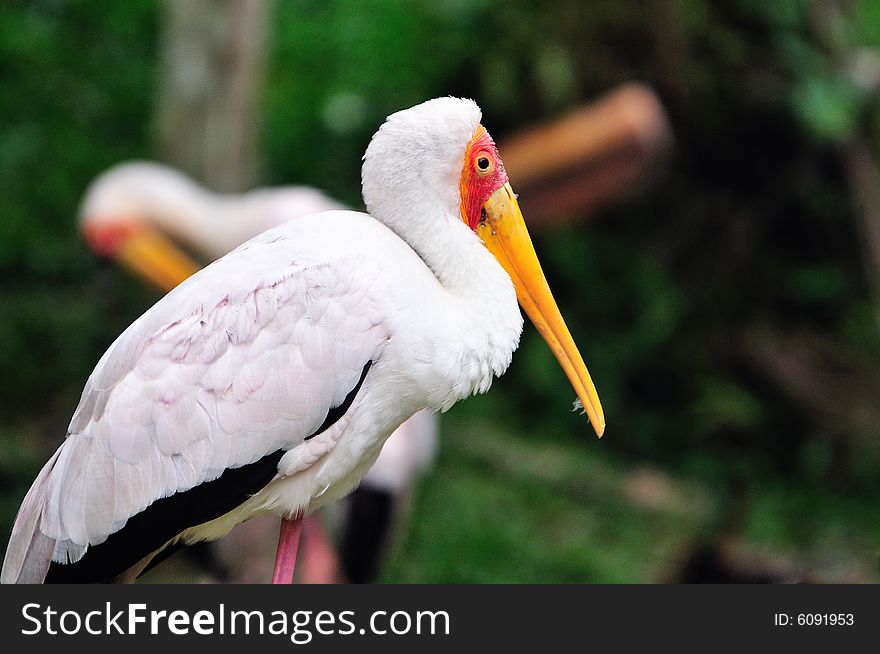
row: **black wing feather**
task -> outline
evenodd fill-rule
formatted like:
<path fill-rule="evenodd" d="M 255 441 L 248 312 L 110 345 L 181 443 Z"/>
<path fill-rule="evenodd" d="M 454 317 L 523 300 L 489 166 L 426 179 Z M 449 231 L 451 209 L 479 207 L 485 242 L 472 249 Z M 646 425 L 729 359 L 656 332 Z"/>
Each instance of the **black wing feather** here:
<path fill-rule="evenodd" d="M 129 518 L 123 527 L 109 536 L 104 542 L 89 548 L 80 560 L 71 564 L 51 563 L 45 583 L 109 583 L 145 557 L 161 548 L 187 529 L 214 520 L 233 510 L 271 482 L 277 473 L 277 465 L 286 451 L 282 449 L 266 455 L 257 461 L 240 467 L 227 469 L 216 479 L 155 501 L 139 513 Z M 307 440 L 325 431 L 346 413 L 363 383 L 373 362 L 368 362 L 363 368 L 359 381 L 338 407 L 331 408 L 322 424 Z"/>

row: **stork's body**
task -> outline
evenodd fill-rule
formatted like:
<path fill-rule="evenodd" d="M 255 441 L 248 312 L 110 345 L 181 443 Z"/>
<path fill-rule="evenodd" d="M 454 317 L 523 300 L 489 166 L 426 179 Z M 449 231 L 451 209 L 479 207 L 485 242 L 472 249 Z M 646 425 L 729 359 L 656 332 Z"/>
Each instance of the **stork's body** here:
<path fill-rule="evenodd" d="M 305 186 L 262 187 L 243 194 L 222 194 L 209 191 L 184 174 L 166 165 L 138 160 L 119 164 L 102 173 L 89 185 L 80 208 L 80 229 L 92 249 L 131 268 L 136 275 L 154 283 L 167 293 L 199 268 L 180 247 L 207 261 L 216 260 L 259 233 L 301 216 L 348 208 L 317 189 Z M 342 543 L 345 578 L 363 581 L 373 578 L 399 500 L 411 487 L 418 475 L 429 466 L 436 450 L 437 418 L 426 410 L 413 417 L 391 435 L 375 463 L 365 475 L 354 499 L 359 515 L 348 515 Z M 319 523 L 309 524 L 309 553 L 316 548 L 321 551 L 313 555 L 320 564 L 311 576 L 327 581 L 337 578 L 339 564 Z"/>
<path fill-rule="evenodd" d="M 272 512 L 289 518 L 308 513 L 348 492 L 374 461 L 386 437 L 420 408 L 441 412 L 468 395 L 485 391 L 509 364 L 522 328 L 517 297 L 550 343 L 600 433 L 605 426 L 593 387 L 549 294 L 533 253 L 519 232 L 522 221 L 494 145 L 479 125 L 479 110 L 473 102 L 446 97 L 394 115 L 376 134 L 365 156 L 362 187 L 369 214 L 342 212 L 301 217 L 258 236 L 188 279 L 133 323 L 105 353 L 86 385 L 66 440 L 41 472 L 21 507 L 3 566 L 3 582 L 61 579 L 106 579 L 135 574 L 170 541 L 216 538 L 255 513 Z"/>

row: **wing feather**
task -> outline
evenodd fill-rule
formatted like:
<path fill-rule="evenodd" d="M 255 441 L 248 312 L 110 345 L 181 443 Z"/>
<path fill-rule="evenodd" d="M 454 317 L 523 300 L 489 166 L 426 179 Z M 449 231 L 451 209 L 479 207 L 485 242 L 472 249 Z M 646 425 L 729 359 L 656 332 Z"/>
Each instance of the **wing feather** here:
<path fill-rule="evenodd" d="M 43 534 L 39 528 L 39 524 L 45 504 L 52 498 L 47 491 L 49 477 L 61 454 L 59 449 L 49 460 L 41 470 L 23 501 L 14 524 L 4 560 L 0 582 L 5 584 L 14 583 L 41 583 L 45 577 L 55 549 L 55 542 Z"/>
<path fill-rule="evenodd" d="M 377 355 L 387 336 L 376 294 L 371 291 L 381 273 L 379 267 L 349 253 L 335 260 L 322 249 L 320 263 L 301 255 L 308 248 L 300 248 L 280 230 L 258 237 L 202 271 L 166 296 L 125 331 L 104 355 L 89 380 L 51 473 L 43 480 L 46 500 L 41 509 L 40 531 L 54 541 L 55 561 L 78 560 L 90 545 L 99 544 L 152 502 L 219 477 L 225 470 L 253 463 L 272 451 L 294 447 L 308 436 L 356 383 L 365 363 Z M 306 460 L 316 459 L 326 447 L 316 444 Z"/>

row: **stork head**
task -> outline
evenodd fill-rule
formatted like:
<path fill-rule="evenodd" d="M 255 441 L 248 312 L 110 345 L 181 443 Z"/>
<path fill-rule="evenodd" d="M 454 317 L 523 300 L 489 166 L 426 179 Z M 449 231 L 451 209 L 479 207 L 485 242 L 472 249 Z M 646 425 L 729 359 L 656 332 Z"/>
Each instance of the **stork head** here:
<path fill-rule="evenodd" d="M 199 266 L 173 243 L 161 224 L 175 219 L 183 199 L 199 192 L 195 184 L 185 176 L 165 166 L 144 162 L 133 162 L 115 166 L 98 177 L 89 187 L 80 208 L 80 230 L 88 246 L 97 254 L 115 261 L 166 292 L 198 270 Z"/>
<path fill-rule="evenodd" d="M 601 437 L 605 428 L 604 414 L 594 385 L 554 300 L 540 265 L 502 161 L 494 142 L 481 123 L 481 110 L 471 99 L 439 98 L 391 115 L 373 138 L 364 157 L 363 180 L 364 199 L 369 212 L 384 218 L 393 229 L 405 222 L 409 234 L 432 230 L 431 222 L 401 214 L 414 210 L 401 197 L 428 199 L 442 211 L 436 214 L 463 223 L 476 234 L 511 278 L 520 304 L 552 350 L 575 390 L 597 434 Z"/>

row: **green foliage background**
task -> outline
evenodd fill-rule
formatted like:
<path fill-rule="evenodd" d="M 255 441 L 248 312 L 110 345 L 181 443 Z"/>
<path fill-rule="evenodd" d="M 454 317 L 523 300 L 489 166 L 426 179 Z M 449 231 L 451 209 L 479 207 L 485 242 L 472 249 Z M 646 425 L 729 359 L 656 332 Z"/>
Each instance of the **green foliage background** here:
<path fill-rule="evenodd" d="M 880 454 L 877 383 L 880 340 L 845 153 L 854 141 L 876 150 L 880 117 L 876 79 L 880 42 L 880 3 L 870 0 L 843 3 L 839 22 L 827 21 L 819 1 L 598 0 L 405 2 L 293 1 L 276 5 L 263 114 L 266 183 L 310 183 L 358 205 L 360 158 L 373 131 L 389 113 L 441 94 L 475 97 L 495 138 L 523 125 L 550 118 L 623 82 L 639 79 L 655 88 L 669 112 L 676 145 L 652 188 L 589 219 L 535 238 L 548 278 L 600 390 L 609 424 L 606 438 L 596 443 L 585 421 L 568 412 L 574 395 L 539 336 L 528 328 L 511 369 L 487 395 L 462 403 L 445 419 L 439 464 L 415 495 L 413 519 L 400 536 L 385 581 L 661 581 L 677 579 L 690 553 L 723 542 L 802 579 L 878 581 Z M 122 272 L 94 260 L 76 235 L 78 199 L 92 177 L 122 159 L 155 157 L 152 144 L 160 12 L 157 2 L 41 0 L 0 5 L 0 528 L 6 533 L 25 489 L 63 433 L 88 373 L 112 339 L 156 297 Z M 754 363 L 755 342 L 772 355 L 801 342 L 849 364 L 819 379 L 816 394 L 845 397 L 837 413 L 825 410 Z"/>

